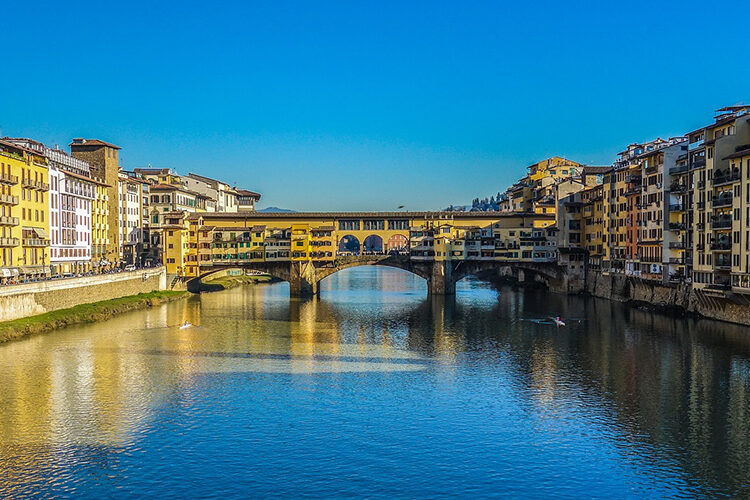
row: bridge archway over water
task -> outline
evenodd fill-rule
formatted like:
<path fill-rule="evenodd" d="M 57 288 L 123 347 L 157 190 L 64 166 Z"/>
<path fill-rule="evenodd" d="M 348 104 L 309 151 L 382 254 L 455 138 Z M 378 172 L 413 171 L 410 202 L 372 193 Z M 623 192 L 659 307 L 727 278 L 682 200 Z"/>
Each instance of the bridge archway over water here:
<path fill-rule="evenodd" d="M 530 263 L 519 266 L 489 261 L 421 261 L 412 259 L 407 255 L 381 255 L 345 255 L 337 257 L 335 261 L 323 263 L 308 261 L 252 262 L 224 265 L 216 268 L 188 281 L 188 291 L 199 293 L 202 278 L 221 270 L 237 268 L 262 272 L 289 283 L 291 296 L 308 296 L 318 294 L 320 280 L 341 270 L 357 266 L 374 265 L 399 268 L 419 276 L 427 281 L 429 294 L 450 295 L 455 293 L 456 282 L 467 276 L 474 275 L 480 277 L 506 275 L 515 277 L 521 281 L 536 280 L 550 285 L 554 283 L 559 290 L 565 279 L 564 273 L 558 266 L 551 264 L 534 264 Z"/>

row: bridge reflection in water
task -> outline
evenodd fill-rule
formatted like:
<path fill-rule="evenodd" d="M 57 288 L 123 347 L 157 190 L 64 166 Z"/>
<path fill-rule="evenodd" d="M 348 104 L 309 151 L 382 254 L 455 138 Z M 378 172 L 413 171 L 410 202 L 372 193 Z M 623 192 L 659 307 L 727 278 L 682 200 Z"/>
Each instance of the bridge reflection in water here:
<path fill-rule="evenodd" d="M 538 431 L 555 454 L 555 430 L 566 429 L 565 446 L 612 446 L 638 466 L 640 493 L 743 496 L 750 481 L 750 340 L 741 327 L 712 322 L 674 319 L 599 300 L 503 289 L 500 294 L 476 281 L 460 282 L 456 297 L 424 296 L 425 282 L 407 273 L 385 269 L 357 268 L 333 275 L 322 282 L 320 298 L 289 300 L 285 284 L 234 289 L 123 316 L 98 325 L 86 325 L 0 347 L 0 497 L 21 496 L 35 490 L 61 494 L 72 480 L 78 493 L 92 491 L 90 481 L 102 474 L 126 475 L 117 482 L 131 493 L 146 479 L 140 469 L 171 466 L 149 442 L 175 450 L 202 442 L 175 434 L 174 422 L 187 437 L 206 427 L 223 439 L 246 439 L 245 414 L 260 428 L 251 432 L 272 432 L 267 414 L 281 418 L 298 404 L 312 412 L 364 425 L 360 430 L 390 441 L 388 424 L 377 432 L 369 425 L 371 400 L 397 408 L 402 418 L 422 418 L 422 410 L 406 405 L 397 394 L 432 402 L 433 426 L 443 425 L 439 408 L 450 399 L 459 401 L 463 412 L 444 416 L 476 442 L 507 428 L 533 442 Z M 570 320 L 568 328 L 559 329 L 527 321 L 558 314 Z M 399 435 L 415 448 L 425 444 L 409 440 L 408 428 L 398 427 Z M 520 421 L 494 420 L 511 410 Z M 184 330 L 173 327 L 186 320 L 200 327 Z M 279 446 L 278 437 L 264 444 L 267 453 Z M 481 430 L 468 425 L 474 416 L 484 421 Z M 501 442 L 497 444 L 518 461 L 524 460 Z M 256 444 L 233 453 L 258 453 Z M 231 471 L 232 465 L 216 457 L 217 464 Z M 444 437 L 434 436 L 432 446 L 439 447 Z M 487 456 L 487 464 L 497 460 L 496 450 Z M 574 437 L 579 432 L 588 444 L 580 444 Z M 427 450 L 422 458 L 428 463 L 433 459 Z M 180 493 L 180 484 L 168 483 Z"/>

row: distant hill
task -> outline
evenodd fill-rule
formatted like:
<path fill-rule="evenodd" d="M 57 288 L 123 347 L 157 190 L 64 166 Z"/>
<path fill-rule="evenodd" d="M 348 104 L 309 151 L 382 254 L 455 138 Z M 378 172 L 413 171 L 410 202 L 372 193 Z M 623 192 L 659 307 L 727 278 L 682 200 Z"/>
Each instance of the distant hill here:
<path fill-rule="evenodd" d="M 261 209 L 257 210 L 257 212 L 264 213 L 292 213 L 296 212 L 295 210 L 271 206 L 272 207 L 268 207 Z"/>

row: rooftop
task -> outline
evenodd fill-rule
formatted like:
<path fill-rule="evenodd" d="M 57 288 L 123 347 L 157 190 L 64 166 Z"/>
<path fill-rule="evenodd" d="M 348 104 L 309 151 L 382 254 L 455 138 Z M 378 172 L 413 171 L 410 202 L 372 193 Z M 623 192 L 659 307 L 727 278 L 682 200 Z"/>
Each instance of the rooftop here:
<path fill-rule="evenodd" d="M 207 220 L 233 219 L 238 220 L 267 219 L 335 219 L 358 218 L 385 218 L 398 219 L 419 218 L 452 220 L 457 219 L 497 219 L 515 217 L 532 217 L 547 220 L 554 220 L 555 216 L 551 214 L 536 214 L 532 212 L 464 212 L 425 211 L 421 212 L 286 212 L 282 213 L 244 212 L 231 213 L 223 212 L 192 213 L 188 216 L 188 220 L 196 220 L 200 218 Z"/>
<path fill-rule="evenodd" d="M 104 146 L 116 149 L 121 149 L 120 147 L 110 143 L 97 139 L 74 138 L 70 144 L 71 148 L 75 146 Z"/>

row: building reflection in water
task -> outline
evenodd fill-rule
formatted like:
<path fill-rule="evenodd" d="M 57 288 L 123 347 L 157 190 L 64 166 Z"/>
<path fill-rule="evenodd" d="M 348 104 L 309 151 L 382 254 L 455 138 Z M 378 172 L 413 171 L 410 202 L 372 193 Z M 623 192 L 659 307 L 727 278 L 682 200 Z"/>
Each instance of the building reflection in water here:
<path fill-rule="evenodd" d="M 101 324 L 85 325 L 0 346 L 0 492 L 9 493 L 18 485 L 40 481 L 76 448 L 87 447 L 113 451 L 134 441 L 170 408 L 189 408 L 202 397 L 206 378 L 242 372 L 300 374 L 294 383 L 313 388 L 318 381 L 312 374 L 373 373 L 403 373 L 432 390 L 480 392 L 500 380 L 514 395 L 510 402 L 537 416 L 561 415 L 573 406 L 623 450 L 649 450 L 637 456 L 646 468 L 670 462 L 701 485 L 701 493 L 743 492 L 750 480 L 750 338 L 745 328 L 714 322 L 674 318 L 595 299 L 502 289 L 499 293 L 487 285 L 473 281 L 461 282 L 458 297 L 429 297 L 421 280 L 399 270 L 356 268 L 324 279 L 320 298 L 290 301 L 286 284 L 239 288 L 123 315 Z M 570 326 L 559 329 L 539 321 L 559 314 Z M 109 452 L 103 452 L 74 460 L 113 460 Z M 326 378 L 325 384 L 347 384 L 348 378 Z M 177 326 L 187 321 L 197 326 L 179 331 Z"/>

